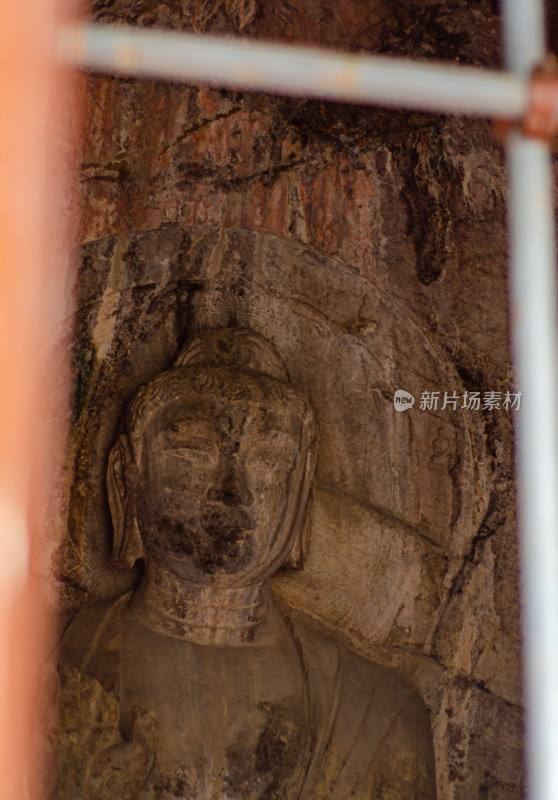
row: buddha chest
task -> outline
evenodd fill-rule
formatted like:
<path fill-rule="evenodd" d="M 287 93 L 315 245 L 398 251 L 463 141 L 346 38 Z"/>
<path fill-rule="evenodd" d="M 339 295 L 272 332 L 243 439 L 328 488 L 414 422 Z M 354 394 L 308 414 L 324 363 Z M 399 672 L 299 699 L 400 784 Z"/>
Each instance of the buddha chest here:
<path fill-rule="evenodd" d="M 210 647 L 163 635 L 133 621 L 123 627 L 120 685 L 121 725 L 123 735 L 129 738 L 134 707 L 148 709 L 156 714 L 159 725 L 156 767 L 141 797 L 166 798 L 188 797 L 194 800 L 285 798 L 303 758 L 306 708 L 303 673 L 297 651 L 286 630 L 272 644 L 229 647 Z"/>

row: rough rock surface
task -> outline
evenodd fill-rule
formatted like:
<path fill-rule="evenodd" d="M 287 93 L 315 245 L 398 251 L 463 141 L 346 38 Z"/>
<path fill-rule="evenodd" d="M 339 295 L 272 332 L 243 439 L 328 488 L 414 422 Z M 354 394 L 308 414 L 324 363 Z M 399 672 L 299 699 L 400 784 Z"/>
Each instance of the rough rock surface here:
<path fill-rule="evenodd" d="M 196 330 L 219 325 L 249 326 L 274 342 L 285 359 L 292 379 L 314 399 L 322 430 L 311 554 L 305 571 L 277 576 L 274 590 L 285 602 L 315 617 L 365 655 L 394 668 L 418 687 L 432 713 L 440 800 L 514 800 L 523 796 L 516 545 L 512 475 L 512 412 L 504 410 L 419 410 L 420 392 L 514 392 L 509 366 L 506 293 L 505 181 L 502 150 L 487 122 L 279 98 L 93 75 L 89 77 L 83 135 L 82 208 L 76 260 L 80 263 L 73 434 L 70 444 L 69 544 L 65 547 L 61 596 L 69 609 L 79 607 L 89 595 L 108 597 L 125 589 L 127 577 L 108 564 L 110 529 L 103 477 L 122 408 L 137 388 L 170 364 L 182 343 Z M 499 24 L 492 2 L 411 3 L 317 0 L 249 3 L 120 1 L 93 3 L 96 19 L 307 42 L 353 50 L 401 54 L 496 66 L 499 58 Z M 396 414 L 391 398 L 400 387 L 417 397 L 413 410 Z"/>

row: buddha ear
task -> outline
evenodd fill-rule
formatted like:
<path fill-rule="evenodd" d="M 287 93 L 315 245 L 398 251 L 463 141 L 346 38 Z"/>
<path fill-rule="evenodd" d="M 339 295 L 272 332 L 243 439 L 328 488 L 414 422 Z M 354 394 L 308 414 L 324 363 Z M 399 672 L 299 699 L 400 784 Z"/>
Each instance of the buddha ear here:
<path fill-rule="evenodd" d="M 134 462 L 128 435 L 124 433 L 119 436 L 110 453 L 107 472 L 107 483 L 108 497 L 113 523 L 113 541 L 112 560 L 121 566 L 131 569 L 137 560 L 145 555 L 137 523 L 136 512 L 137 469 Z"/>
<path fill-rule="evenodd" d="M 315 489 L 315 482 L 314 478 L 317 458 L 317 440 L 314 434 L 308 443 L 303 478 L 291 532 L 295 533 L 295 540 L 288 559 L 284 565 L 294 569 L 303 570 L 308 552 L 313 512 Z"/>

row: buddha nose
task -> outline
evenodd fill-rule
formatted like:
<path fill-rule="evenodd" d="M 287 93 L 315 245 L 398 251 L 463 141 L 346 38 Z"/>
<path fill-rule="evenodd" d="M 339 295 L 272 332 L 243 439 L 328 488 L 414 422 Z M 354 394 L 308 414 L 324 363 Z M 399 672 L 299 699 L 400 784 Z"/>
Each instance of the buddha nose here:
<path fill-rule="evenodd" d="M 242 480 L 235 465 L 231 463 L 222 475 L 222 479 L 216 482 L 207 492 L 207 500 L 214 502 L 219 502 L 229 506 L 251 506 L 253 502 L 253 496 Z"/>

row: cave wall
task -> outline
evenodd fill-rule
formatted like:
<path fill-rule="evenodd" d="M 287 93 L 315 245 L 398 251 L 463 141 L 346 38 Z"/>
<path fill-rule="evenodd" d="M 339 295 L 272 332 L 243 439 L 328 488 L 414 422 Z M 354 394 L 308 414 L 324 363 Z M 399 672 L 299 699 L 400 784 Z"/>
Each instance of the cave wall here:
<path fill-rule="evenodd" d="M 58 581 L 60 600 L 70 610 L 95 597 L 121 592 L 134 579 L 110 565 L 110 523 L 104 488 L 106 461 L 122 409 L 137 387 L 171 364 L 177 350 L 194 331 L 217 325 L 247 325 L 272 340 L 286 360 L 292 379 L 310 394 L 320 417 L 321 440 L 310 556 L 303 572 L 285 572 L 275 579 L 274 590 L 283 600 L 324 623 L 361 653 L 398 671 L 418 686 L 432 714 L 440 800 L 512 800 L 523 796 L 516 541 L 512 467 L 512 410 L 419 409 L 421 392 L 514 392 L 509 362 L 506 284 L 505 181 L 503 151 L 488 122 L 282 98 L 165 83 L 89 75 L 81 146 L 81 206 L 74 258 L 79 267 L 73 432 L 69 444 L 68 521 Z M 287 2 L 105 2 L 94 3 L 94 19 L 311 43 L 368 52 L 393 53 L 496 66 L 499 60 L 499 26 L 493 2 L 413 3 L 311 0 L 297 6 Z M 418 398 L 413 410 L 395 413 L 393 392 L 402 387 Z"/>

